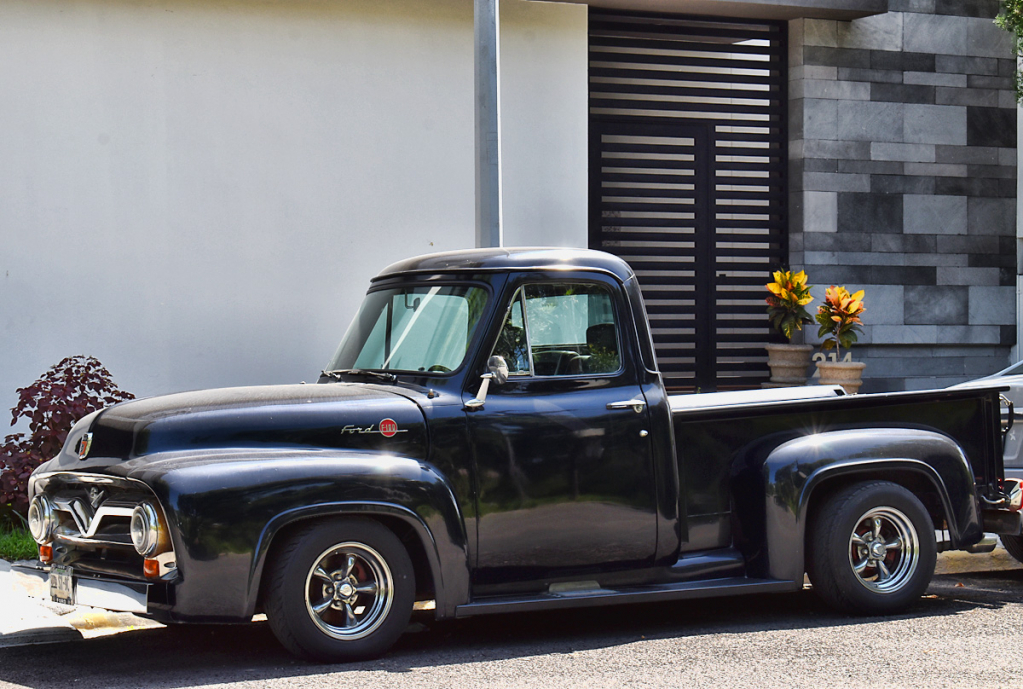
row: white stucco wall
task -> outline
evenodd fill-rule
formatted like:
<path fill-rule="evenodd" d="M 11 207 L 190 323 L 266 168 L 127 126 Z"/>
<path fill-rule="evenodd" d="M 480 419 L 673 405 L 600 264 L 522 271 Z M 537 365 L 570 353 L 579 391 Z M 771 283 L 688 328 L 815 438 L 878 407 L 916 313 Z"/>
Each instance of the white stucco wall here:
<path fill-rule="evenodd" d="M 472 1 L 468 0 L 196 1 L 6 0 L 0 4 L 0 374 L 0 414 L 15 404 L 14 392 L 65 356 L 80 353 L 99 357 L 121 386 L 143 396 L 190 388 L 314 379 L 349 322 L 372 275 L 389 262 L 419 253 L 468 247 L 474 242 Z M 508 244 L 586 245 L 586 7 L 503 0 L 505 195 Z"/>
<path fill-rule="evenodd" d="M 502 58 L 502 122 L 504 226 L 505 245 L 530 245 L 587 246 L 588 150 L 588 36 L 587 6 L 501 0 Z"/>

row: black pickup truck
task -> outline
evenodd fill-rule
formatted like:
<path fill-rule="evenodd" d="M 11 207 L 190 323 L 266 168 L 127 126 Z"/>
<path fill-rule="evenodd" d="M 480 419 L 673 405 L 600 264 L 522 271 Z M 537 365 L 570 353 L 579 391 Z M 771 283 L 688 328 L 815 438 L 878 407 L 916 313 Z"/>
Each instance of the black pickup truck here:
<path fill-rule="evenodd" d="M 985 533 L 1020 534 L 1020 484 L 1003 478 L 999 388 L 847 396 L 824 386 L 670 396 L 662 385 L 638 281 L 626 263 L 608 254 L 577 250 L 496 249 L 431 255 L 395 263 L 374 278 L 362 307 L 318 383 L 197 391 L 122 403 L 86 417 L 75 426 L 60 454 L 40 467 L 31 479 L 30 523 L 44 565 L 21 573 L 47 582 L 53 598 L 181 622 L 245 622 L 264 612 L 279 640 L 294 653 L 320 659 L 358 659 L 385 652 L 405 629 L 413 610 L 431 611 L 438 618 L 801 589 L 806 573 L 822 599 L 844 611 L 873 614 L 899 610 L 923 594 L 940 549 L 979 550 Z"/>

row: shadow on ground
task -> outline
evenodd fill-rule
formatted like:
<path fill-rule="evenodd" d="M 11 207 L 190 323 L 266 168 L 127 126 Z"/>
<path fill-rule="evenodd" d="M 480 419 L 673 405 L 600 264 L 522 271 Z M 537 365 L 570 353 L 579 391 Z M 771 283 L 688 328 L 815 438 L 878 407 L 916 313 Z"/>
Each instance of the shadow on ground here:
<path fill-rule="evenodd" d="M 189 625 L 139 631 L 66 644 L 0 649 L 0 680 L 30 687 L 109 687 L 146 685 L 156 687 L 182 687 L 200 684 L 257 681 L 352 671 L 400 673 L 414 669 L 606 648 L 654 639 L 740 634 L 768 630 L 835 627 L 883 620 L 879 618 L 854 618 L 836 614 L 819 602 L 810 592 L 689 601 L 666 604 L 615 606 L 585 610 L 507 615 L 439 623 L 421 618 L 386 656 L 378 660 L 342 665 L 318 665 L 295 659 L 279 646 L 266 623 L 238 626 Z M 958 614 L 977 608 L 998 608 L 1008 603 L 1023 603 L 1023 568 L 1011 571 L 941 575 L 936 577 L 927 595 L 898 619 Z"/>

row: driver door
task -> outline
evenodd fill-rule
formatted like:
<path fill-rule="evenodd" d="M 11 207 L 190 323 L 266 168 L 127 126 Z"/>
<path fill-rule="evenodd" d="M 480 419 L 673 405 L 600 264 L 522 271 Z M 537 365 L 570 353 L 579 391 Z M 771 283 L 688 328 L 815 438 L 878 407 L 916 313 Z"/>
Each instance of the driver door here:
<path fill-rule="evenodd" d="M 522 284 L 517 290 L 493 351 L 509 365 L 508 382 L 491 386 L 483 406 L 467 414 L 478 477 L 478 559 L 474 583 L 485 587 L 536 581 L 538 586 L 550 578 L 629 568 L 652 562 L 656 546 L 655 488 L 650 444 L 647 436 L 648 414 L 631 358 L 622 356 L 624 344 L 619 291 L 601 282 L 561 280 Z"/>

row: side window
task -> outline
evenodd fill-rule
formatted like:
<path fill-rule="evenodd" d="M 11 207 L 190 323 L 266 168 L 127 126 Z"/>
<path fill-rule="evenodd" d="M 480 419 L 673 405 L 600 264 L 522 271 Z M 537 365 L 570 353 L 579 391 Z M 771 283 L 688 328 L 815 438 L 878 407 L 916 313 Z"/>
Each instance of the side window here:
<path fill-rule="evenodd" d="M 551 283 L 547 284 L 530 284 L 518 289 L 492 353 L 503 357 L 508 366 L 510 376 L 565 376 L 612 373 L 621 369 L 618 331 L 610 292 L 600 285 L 584 283 Z"/>
<path fill-rule="evenodd" d="M 583 283 L 526 284 L 523 291 L 525 299 L 525 315 L 534 374 L 538 376 L 556 376 L 613 373 L 620 369 L 619 341 L 610 291 L 600 285 Z"/>
<path fill-rule="evenodd" d="M 535 376 L 585 375 L 591 373 L 614 373 L 621 368 L 618 332 L 610 290 L 600 285 L 583 283 L 558 282 L 545 284 L 528 284 L 520 291 L 508 322 L 513 325 L 517 314 L 523 315 L 529 347 L 524 349 Z M 530 368 L 517 362 L 518 370 L 525 372 Z M 514 370 L 509 360 L 508 371 Z M 502 333 L 502 340 L 511 339 Z"/>

